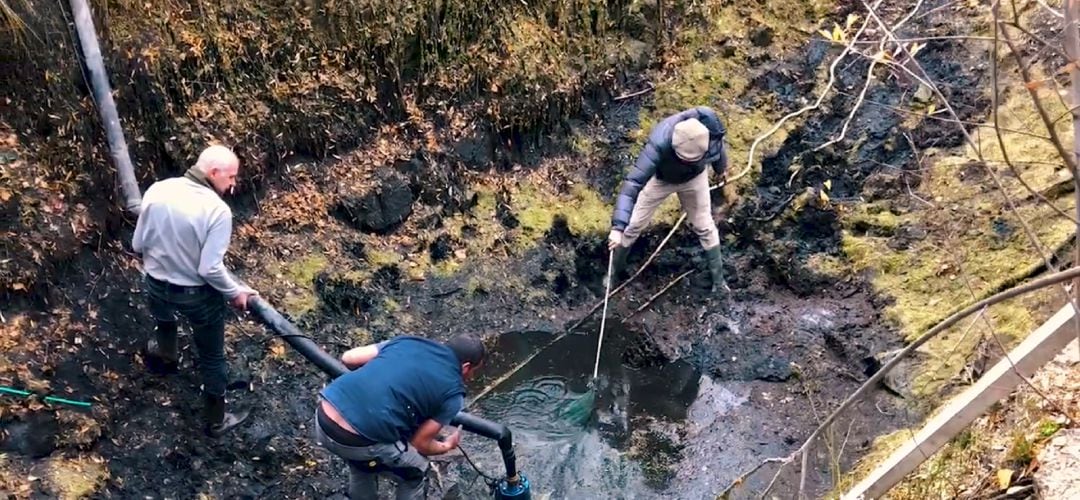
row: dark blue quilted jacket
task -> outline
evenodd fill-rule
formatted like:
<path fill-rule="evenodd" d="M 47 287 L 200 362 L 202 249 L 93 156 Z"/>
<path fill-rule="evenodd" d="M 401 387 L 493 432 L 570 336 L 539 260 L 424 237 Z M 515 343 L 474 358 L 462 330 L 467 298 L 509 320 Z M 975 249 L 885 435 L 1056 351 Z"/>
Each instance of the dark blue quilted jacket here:
<path fill-rule="evenodd" d="M 717 174 L 721 174 L 727 169 L 727 157 L 723 142 L 726 130 L 715 112 L 709 107 L 700 106 L 670 116 L 652 128 L 648 140 L 629 174 L 624 181 L 617 199 L 612 221 L 613 228 L 621 231 L 628 225 L 638 196 L 643 186 L 654 176 L 663 181 L 670 183 L 680 183 L 688 181 L 700 174 L 707 166 L 712 165 Z M 710 139 L 708 151 L 699 161 L 691 163 L 684 162 L 677 157 L 671 145 L 672 134 L 676 124 L 689 118 L 697 118 L 710 131 Z"/>

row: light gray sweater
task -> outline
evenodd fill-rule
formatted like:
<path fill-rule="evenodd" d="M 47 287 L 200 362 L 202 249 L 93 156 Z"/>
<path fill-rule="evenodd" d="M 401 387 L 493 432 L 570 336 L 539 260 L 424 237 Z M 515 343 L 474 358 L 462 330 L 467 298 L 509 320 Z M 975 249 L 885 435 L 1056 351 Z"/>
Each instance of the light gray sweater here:
<path fill-rule="evenodd" d="M 236 282 L 226 269 L 223 260 L 230 243 L 232 227 L 232 212 L 228 205 L 209 187 L 185 177 L 176 177 L 156 182 L 145 193 L 132 242 L 133 250 L 143 256 L 144 272 L 157 279 L 181 286 L 197 286 L 209 284 L 230 300 L 248 289 Z"/>

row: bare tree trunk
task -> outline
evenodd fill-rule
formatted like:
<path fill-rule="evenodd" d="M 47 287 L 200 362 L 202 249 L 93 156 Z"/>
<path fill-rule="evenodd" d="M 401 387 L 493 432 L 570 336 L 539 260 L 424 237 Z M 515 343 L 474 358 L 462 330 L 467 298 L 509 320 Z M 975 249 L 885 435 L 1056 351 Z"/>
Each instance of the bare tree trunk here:
<path fill-rule="evenodd" d="M 1064 13 L 1064 43 L 1069 62 L 1071 84 L 1069 91 L 1069 105 L 1073 119 L 1073 129 L 1074 141 L 1073 145 L 1074 165 L 1080 165 L 1080 108 L 1080 69 L 1077 64 L 1080 60 L 1080 32 L 1077 27 L 1077 22 L 1080 17 L 1080 0 L 1065 0 L 1063 9 Z M 1079 218 L 1080 216 L 1080 178 L 1076 168 L 1071 172 L 1074 182 L 1077 187 L 1076 194 L 1077 198 L 1076 209 Z M 1080 265 L 1080 224 L 1078 224 L 1076 236 L 1077 240 L 1075 261 L 1073 265 Z M 1080 278 L 1073 281 L 1073 298 L 1080 296 Z M 1080 327 L 1077 328 L 1078 344 L 1080 346 Z"/>

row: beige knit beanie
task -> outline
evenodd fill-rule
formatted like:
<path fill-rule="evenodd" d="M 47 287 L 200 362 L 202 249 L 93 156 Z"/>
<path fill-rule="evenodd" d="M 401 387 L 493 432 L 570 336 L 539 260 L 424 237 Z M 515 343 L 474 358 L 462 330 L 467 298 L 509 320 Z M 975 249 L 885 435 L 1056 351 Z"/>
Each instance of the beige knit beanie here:
<path fill-rule="evenodd" d="M 692 118 L 680 122 L 675 125 L 672 136 L 672 146 L 677 156 L 684 161 L 691 162 L 696 161 L 702 158 L 708 150 L 709 138 L 709 131 L 699 120 Z"/>

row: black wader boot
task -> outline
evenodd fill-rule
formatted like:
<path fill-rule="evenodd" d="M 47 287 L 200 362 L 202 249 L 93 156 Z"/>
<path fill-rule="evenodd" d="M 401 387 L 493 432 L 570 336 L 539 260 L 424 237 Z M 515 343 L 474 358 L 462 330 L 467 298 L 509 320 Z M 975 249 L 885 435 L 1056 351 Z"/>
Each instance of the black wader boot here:
<path fill-rule="evenodd" d="M 178 372 L 178 350 L 177 343 L 178 323 L 174 321 L 170 322 L 164 322 L 158 321 L 155 328 L 154 337 L 147 342 L 145 361 L 148 370 L 152 373 L 159 375 L 173 374 Z"/>
<path fill-rule="evenodd" d="M 612 279 L 612 288 L 623 280 L 627 263 L 627 259 L 630 249 L 621 245 L 617 245 L 613 251 L 611 256 L 612 260 L 612 270 L 611 277 L 605 277 L 605 280 Z M 605 282 L 605 287 L 609 284 Z"/>
<path fill-rule="evenodd" d="M 208 436 L 215 437 L 219 437 L 245 421 L 249 417 L 249 412 L 245 410 L 237 413 L 229 413 L 225 411 L 226 402 L 224 396 L 217 396 L 204 392 L 203 394 L 204 404 L 205 426 L 204 431 Z"/>

